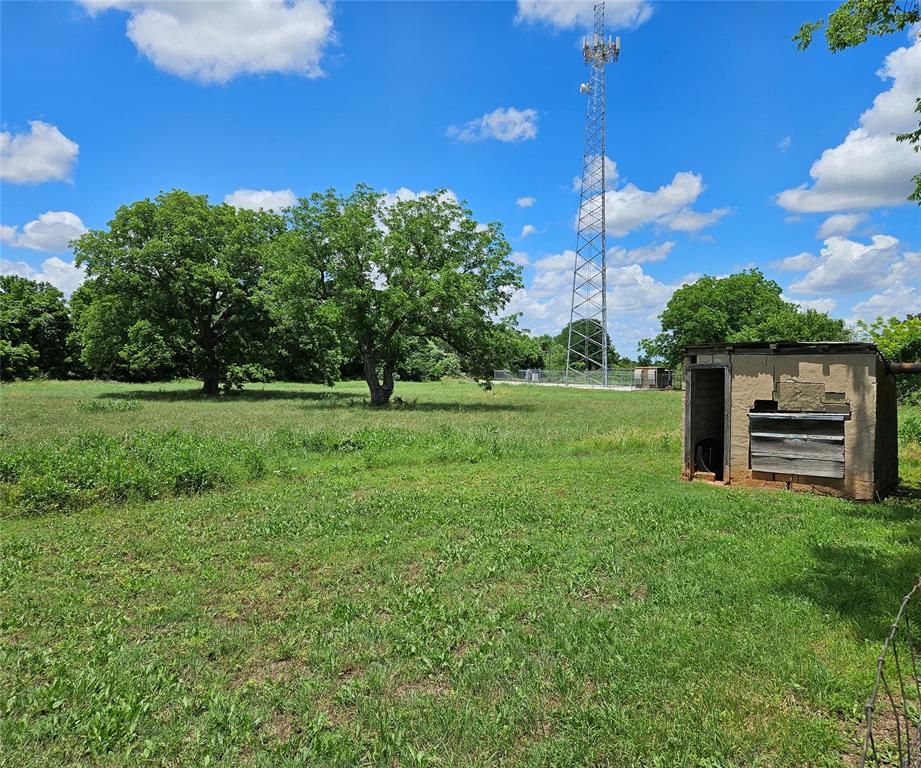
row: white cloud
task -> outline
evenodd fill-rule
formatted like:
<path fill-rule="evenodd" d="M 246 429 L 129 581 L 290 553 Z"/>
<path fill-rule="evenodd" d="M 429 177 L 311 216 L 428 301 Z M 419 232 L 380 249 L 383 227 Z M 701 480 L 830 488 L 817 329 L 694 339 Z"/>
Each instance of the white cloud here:
<path fill-rule="evenodd" d="M 607 231 L 616 236 L 621 236 L 650 223 L 655 223 L 677 231 L 693 232 L 710 225 L 731 211 L 727 208 L 715 209 L 709 212 L 692 211 L 690 207 L 705 189 L 701 175 L 689 172 L 680 172 L 675 174 L 672 181 L 652 192 L 642 190 L 631 182 L 618 189 L 605 192 Z"/>
<path fill-rule="evenodd" d="M 731 212 L 731 208 L 722 208 L 714 209 L 709 212 L 699 212 L 686 208 L 676 213 L 660 218 L 658 222 L 664 224 L 674 231 L 694 232 L 711 225 Z"/>
<path fill-rule="evenodd" d="M 816 264 L 818 260 L 816 256 L 809 252 L 802 252 L 796 255 L 787 257 L 780 261 L 771 265 L 777 268 L 789 271 L 796 271 L 800 272 L 805 271 L 811 268 Z"/>
<path fill-rule="evenodd" d="M 854 305 L 852 312 L 852 320 L 861 319 L 871 321 L 880 316 L 887 318 L 892 316 L 903 317 L 909 314 L 921 313 L 921 294 L 916 287 L 907 285 L 894 285 Z"/>
<path fill-rule="evenodd" d="M 782 138 L 778 143 L 777 148 L 780 153 L 786 153 L 790 147 L 792 143 L 792 137 L 788 135 Z"/>
<path fill-rule="evenodd" d="M 2 242 L 10 246 L 50 252 L 63 252 L 67 250 L 71 240 L 85 233 L 87 229 L 80 218 L 76 214 L 66 211 L 50 211 L 23 225 L 21 233 L 16 226 L 4 225 L 0 231 Z"/>
<path fill-rule="evenodd" d="M 183 78 L 222 83 L 242 74 L 289 73 L 315 77 L 323 74 L 320 63 L 326 46 L 334 39 L 331 5 L 317 0 L 250 0 L 235 2 L 148 0 L 82 0 L 82 4 L 93 14 L 113 8 L 128 12 L 127 34 L 139 51 L 160 69 Z"/>
<path fill-rule="evenodd" d="M 921 154 L 914 152 L 907 142 L 896 142 L 893 134 L 916 129 L 915 97 L 921 90 L 921 39 L 909 48 L 902 47 L 888 55 L 879 74 L 882 79 L 892 79 L 891 88 L 876 97 L 871 107 L 860 116 L 858 127 L 849 132 L 842 143 L 825 151 L 809 170 L 813 183 L 780 192 L 777 199 L 778 204 L 788 210 L 799 212 L 824 212 L 904 204 L 912 188 L 911 177 L 921 169 Z"/>
<path fill-rule="evenodd" d="M 56 256 L 52 256 L 43 261 L 40 269 L 36 269 L 21 261 L 15 262 L 0 258 L 0 274 L 12 274 L 38 281 L 50 283 L 61 290 L 68 297 L 83 281 L 85 277 L 83 269 L 72 262 L 65 261 Z"/>
<path fill-rule="evenodd" d="M 837 235 L 843 236 L 848 234 L 854 230 L 857 226 L 868 218 L 866 214 L 837 214 L 827 218 L 820 226 L 817 231 L 816 236 L 821 239 Z"/>
<path fill-rule="evenodd" d="M 618 176 L 617 163 L 605 155 L 604 160 L 605 189 L 613 189 Z M 590 161 L 589 165 L 584 171 L 584 176 L 587 181 L 592 175 L 601 171 L 600 156 L 594 156 Z M 580 192 L 582 188 L 582 177 L 574 176 L 572 188 L 574 192 Z"/>
<path fill-rule="evenodd" d="M 541 23 L 558 30 L 563 30 L 576 28 L 589 29 L 593 26 L 593 3 L 574 0 L 518 0 L 516 21 L 520 23 Z M 610 28 L 636 28 L 652 16 L 652 6 L 645 0 L 620 0 L 606 3 L 605 24 Z"/>
<path fill-rule="evenodd" d="M 525 252 L 515 251 L 509 257 L 512 262 L 520 266 L 525 267 L 530 264 L 530 260 L 529 255 Z"/>
<path fill-rule="evenodd" d="M 782 294 L 781 298 L 785 301 L 794 303 L 798 305 L 804 310 L 812 309 L 819 312 L 825 313 L 829 313 L 835 310 L 837 302 L 831 298 L 809 299 L 793 299 Z"/>
<path fill-rule="evenodd" d="M 538 131 L 537 122 L 538 114 L 535 109 L 519 110 L 513 107 L 505 108 L 500 107 L 461 126 L 452 126 L 448 128 L 447 135 L 464 142 L 473 142 L 492 139 L 504 142 L 518 142 L 536 138 Z"/>
<path fill-rule="evenodd" d="M 524 196 L 526 197 L 521 197 L 516 200 L 516 205 L 520 208 L 528 208 L 533 206 L 536 202 L 536 198 L 531 196 Z"/>
<path fill-rule="evenodd" d="M 658 262 L 666 259 L 675 245 L 675 241 L 666 241 L 659 244 L 651 244 L 628 250 L 620 247 L 613 247 L 608 250 L 608 263 L 615 265 L 626 265 Z"/>
<path fill-rule="evenodd" d="M 563 270 L 573 270 L 575 263 L 575 251 L 567 249 L 561 253 L 545 256 L 535 262 L 534 266 L 536 270 L 540 271 Z"/>
<path fill-rule="evenodd" d="M 527 224 L 523 226 L 519 239 L 522 239 L 536 232 L 536 228 L 531 224 Z"/>
<path fill-rule="evenodd" d="M 608 287 L 609 331 L 618 350 L 632 355 L 640 338 L 653 335 L 658 332 L 658 316 L 675 290 L 683 284 L 697 279 L 698 275 L 688 275 L 673 283 L 665 283 L 647 274 L 639 264 L 608 267 Z M 534 262 L 535 273 L 531 283 L 514 294 L 506 311 L 522 314 L 521 325 L 535 333 L 558 333 L 569 321 L 571 300 L 572 272 L 575 254 L 571 249 L 561 253 L 548 255 Z"/>
<path fill-rule="evenodd" d="M 296 201 L 296 197 L 291 189 L 268 190 L 239 189 L 224 197 L 224 202 L 239 208 L 254 210 L 264 209 L 274 211 L 279 211 L 287 207 L 293 206 Z"/>
<path fill-rule="evenodd" d="M 0 132 L 0 179 L 13 183 L 35 183 L 53 180 L 70 181 L 79 151 L 78 144 L 64 136 L 56 126 L 38 120 L 29 122 L 30 128 L 29 133 L 14 134 L 6 131 Z"/>
<path fill-rule="evenodd" d="M 886 235 L 876 235 L 866 244 L 836 236 L 826 239 L 818 257 L 807 273 L 789 287 L 792 293 L 808 295 L 842 295 L 882 288 L 910 277 L 911 269 L 920 254 L 900 253 L 898 238 Z"/>
<path fill-rule="evenodd" d="M 418 200 L 421 197 L 432 194 L 430 190 L 421 190 L 417 192 L 405 187 L 400 187 L 396 191 L 392 192 L 384 190 L 382 202 L 385 207 L 392 205 L 397 202 L 414 200 Z M 446 189 L 441 191 L 441 200 L 455 203 L 459 203 L 456 193 L 452 190 Z"/>

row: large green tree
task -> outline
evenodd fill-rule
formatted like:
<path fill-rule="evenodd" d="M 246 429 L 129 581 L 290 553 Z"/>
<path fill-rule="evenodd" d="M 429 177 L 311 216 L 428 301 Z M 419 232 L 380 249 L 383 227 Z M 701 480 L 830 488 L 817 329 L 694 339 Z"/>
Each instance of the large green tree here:
<path fill-rule="evenodd" d="M 682 358 L 682 348 L 686 346 L 729 342 L 776 341 L 844 341 L 850 337 L 844 322 L 812 309 L 802 311 L 799 306 L 783 299 L 781 287 L 774 281 L 767 279 L 757 268 L 721 278 L 705 276 L 676 290 L 660 316 L 662 332 L 653 339 L 644 339 L 640 346 L 650 357 L 662 360 L 671 366 L 680 365 Z"/>
<path fill-rule="evenodd" d="M 0 280 L 0 376 L 4 380 L 42 376 L 60 378 L 69 375 L 73 364 L 72 353 L 68 338 L 71 330 L 70 316 L 62 292 L 47 282 L 40 282 L 13 275 L 1 275 Z"/>
<path fill-rule="evenodd" d="M 891 362 L 921 362 L 921 315 L 909 315 L 901 319 L 894 317 L 887 318 L 878 317 L 872 322 L 858 321 L 857 326 L 858 335 L 876 344 L 886 359 Z M 895 377 L 900 398 L 904 400 L 921 398 L 921 376 L 912 375 Z"/>
<path fill-rule="evenodd" d="M 877 37 L 902 31 L 921 21 L 921 11 L 918 0 L 847 0 L 825 19 L 804 23 L 793 38 L 800 50 L 808 48 L 816 32 L 824 26 L 827 46 L 834 53 L 865 43 L 870 37 Z M 894 136 L 896 141 L 910 143 L 915 152 L 921 152 L 921 120 L 918 129 Z M 912 177 L 915 187 L 907 198 L 921 205 L 921 172 Z M 915 112 L 921 113 L 921 97 L 916 97 Z"/>
<path fill-rule="evenodd" d="M 269 338 L 269 313 L 261 300 L 268 253 L 285 227 L 283 218 L 265 211 L 240 210 L 226 204 L 210 205 L 206 197 L 176 190 L 120 207 L 106 230 L 92 230 L 74 241 L 75 261 L 84 266 L 91 281 L 91 300 L 81 313 L 81 333 L 85 346 L 84 360 L 95 370 L 122 365 L 144 371 L 181 367 L 201 378 L 205 394 L 216 394 L 229 366 L 261 360 Z"/>
<path fill-rule="evenodd" d="M 295 261 L 304 265 L 305 290 L 291 292 L 292 302 L 311 302 L 315 284 L 331 323 L 336 327 L 347 357 L 359 356 L 373 406 L 386 404 L 393 393 L 396 370 L 416 350 L 418 339 L 436 339 L 458 354 L 466 372 L 486 378 L 510 349 L 509 325 L 496 320 L 515 288 L 520 287 L 520 269 L 509 261 L 510 248 L 497 224 L 479 225 L 470 212 L 443 191 L 421 195 L 418 199 L 389 202 L 368 187 L 360 186 L 344 197 L 331 190 L 302 199 L 288 212 L 289 232 L 285 242 Z"/>

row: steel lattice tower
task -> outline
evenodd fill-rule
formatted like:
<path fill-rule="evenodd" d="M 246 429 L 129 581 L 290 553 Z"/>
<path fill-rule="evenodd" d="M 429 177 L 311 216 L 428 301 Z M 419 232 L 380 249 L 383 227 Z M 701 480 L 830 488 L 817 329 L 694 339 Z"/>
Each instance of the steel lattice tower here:
<path fill-rule="evenodd" d="M 575 258 L 566 370 L 565 379 L 569 381 L 608 385 L 608 348 L 606 290 L 605 175 L 605 64 L 619 60 L 620 38 L 604 40 L 604 2 L 594 5 L 594 26 L 592 39 L 583 41 L 584 61 L 592 66 L 589 81 L 581 86 L 581 92 L 587 93 L 586 121 L 576 253 Z"/>

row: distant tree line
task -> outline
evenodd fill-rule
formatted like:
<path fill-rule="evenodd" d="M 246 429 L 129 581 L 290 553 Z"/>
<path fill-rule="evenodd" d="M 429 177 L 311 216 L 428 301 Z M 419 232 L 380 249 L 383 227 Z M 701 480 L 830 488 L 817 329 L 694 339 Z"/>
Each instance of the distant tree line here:
<path fill-rule="evenodd" d="M 245 210 L 177 190 L 120 207 L 106 229 L 90 231 L 72 243 L 76 261 L 88 275 L 67 304 L 54 286 L 7 275 L 0 284 L 0 369 L 4 378 L 90 376 L 149 382 L 193 375 L 201 380 L 204 394 L 272 378 L 329 383 L 343 375 L 360 375 L 368 384 L 374 405 L 387 403 L 397 378 L 433 378 L 462 372 L 488 380 L 494 368 L 530 361 L 535 344 L 515 326 L 515 319 L 498 319 L 508 300 L 521 283 L 521 269 L 509 260 L 510 248 L 498 224 L 479 224 L 469 210 L 442 191 L 392 203 L 368 187 L 360 186 L 344 197 L 331 190 L 302 199 L 284 213 Z"/>
<path fill-rule="evenodd" d="M 106 229 L 90 231 L 72 243 L 76 259 L 88 276 L 68 302 L 54 286 L 14 276 L 0 276 L 0 373 L 3 379 L 32 378 L 101 377 L 142 382 L 197 376 L 206 395 L 272 379 L 328 383 L 343 377 L 365 379 L 374 405 L 388 403 L 397 379 L 424 380 L 464 374 L 488 380 L 495 368 L 565 368 L 569 329 L 533 338 L 516 326 L 516 317 L 498 319 L 511 295 L 521 284 L 521 270 L 510 261 L 510 248 L 498 224 L 479 224 L 467 209 L 442 191 L 394 203 L 363 185 L 344 197 L 331 190 L 304 198 L 283 213 L 243 210 L 176 190 L 119 208 Z M 852 337 L 843 321 L 783 300 L 780 286 L 754 269 L 722 278 L 706 276 L 676 291 L 660 316 L 662 332 L 642 342 L 639 359 L 625 358 L 609 344 L 610 367 L 655 363 L 678 367 L 684 345 L 767 340 L 838 341 Z M 916 355 L 921 345 L 921 326 L 914 317 L 901 322 L 894 319 L 860 327 L 860 335 L 877 341 L 893 359 Z"/>

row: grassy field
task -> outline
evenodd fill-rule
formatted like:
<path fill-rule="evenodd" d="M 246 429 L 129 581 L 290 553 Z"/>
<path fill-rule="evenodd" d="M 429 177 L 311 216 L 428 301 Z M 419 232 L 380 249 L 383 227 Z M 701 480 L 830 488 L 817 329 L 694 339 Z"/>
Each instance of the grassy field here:
<path fill-rule="evenodd" d="M 324 388 L 277 383 L 211 402 L 200 399 L 191 382 L 146 386 L 93 382 L 47 382 L 3 385 L 0 485 L 0 766 L 128 765 L 353 766 L 833 766 L 857 751 L 861 713 L 886 627 L 921 568 L 921 501 L 911 497 L 875 504 L 679 482 L 678 393 L 611 393 L 504 385 L 486 393 L 469 383 L 398 384 L 404 403 L 372 412 L 361 383 Z M 902 469 L 910 484 L 921 480 L 921 453 L 905 450 Z"/>

